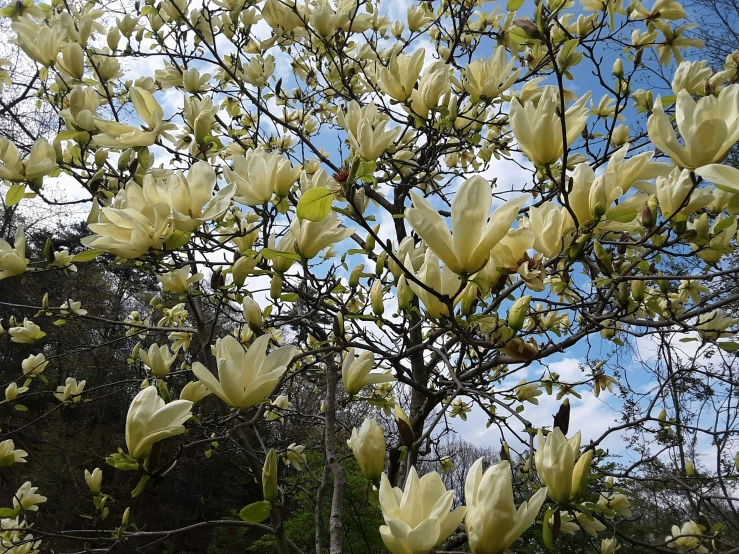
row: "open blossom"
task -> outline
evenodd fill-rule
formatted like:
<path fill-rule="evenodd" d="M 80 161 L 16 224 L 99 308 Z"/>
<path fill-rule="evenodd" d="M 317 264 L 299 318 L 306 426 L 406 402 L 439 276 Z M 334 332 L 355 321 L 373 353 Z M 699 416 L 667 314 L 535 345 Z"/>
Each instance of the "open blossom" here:
<path fill-rule="evenodd" d="M 526 194 L 507 202 L 490 214 L 492 203 L 492 195 L 490 187 L 486 180 L 479 176 L 474 176 L 463 183 L 456 192 L 451 206 L 452 218 L 452 233 L 442 217 L 422 195 L 411 192 L 414 205 L 405 211 L 405 217 L 411 226 L 449 269 L 458 274 L 472 274 L 483 268 L 487 262 L 493 246 L 505 236 L 522 205 L 528 199 Z"/>
<path fill-rule="evenodd" d="M 270 403 L 265 414 L 265 419 L 269 421 L 273 421 L 278 419 L 282 417 L 284 411 L 288 410 L 292 405 L 289 401 L 288 395 L 279 395 L 274 401 Z"/>
<path fill-rule="evenodd" d="M 25 317 L 22 326 L 11 327 L 8 332 L 11 336 L 11 341 L 18 343 L 29 344 L 37 342 L 47 335 L 42 331 L 40 327 Z"/>
<path fill-rule="evenodd" d="M 481 99 L 490 100 L 494 99 L 511 87 L 516 81 L 520 73 L 520 68 L 513 71 L 517 59 L 514 55 L 507 61 L 506 47 L 501 45 L 496 48 L 493 55 L 490 59 L 479 58 L 468 64 L 464 71 L 463 85 L 473 101 L 477 101 Z"/>
<path fill-rule="evenodd" d="M 342 365 L 342 378 L 346 392 L 350 395 L 355 395 L 365 386 L 371 384 L 377 384 L 397 381 L 389 371 L 374 372 L 374 354 L 369 351 L 365 351 L 355 358 L 354 353 L 354 348 L 349 348 L 344 358 Z"/>
<path fill-rule="evenodd" d="M 442 61 L 437 61 L 430 65 L 423 74 L 420 79 L 417 87 L 413 90 L 410 100 L 410 112 L 424 118 L 428 117 L 429 112 L 433 109 L 437 107 L 442 97 L 449 91 L 450 85 L 450 66 Z"/>
<path fill-rule="evenodd" d="M 671 528 L 672 535 L 666 537 L 665 542 L 667 546 L 681 553 L 706 553 L 710 551 L 706 547 L 702 545 L 702 538 L 695 535 L 701 535 L 705 534 L 704 529 L 698 524 L 691 520 L 683 524 L 682 527 L 675 525 Z"/>
<path fill-rule="evenodd" d="M 172 344 L 172 351 L 177 352 L 181 349 L 187 350 L 190 346 L 192 338 L 192 333 L 185 331 L 172 331 L 168 336 L 169 340 L 173 341 Z"/>
<path fill-rule="evenodd" d="M 191 417 L 192 402 L 185 400 L 176 400 L 167 404 L 158 394 L 156 387 L 148 386 L 138 393 L 129 406 L 126 421 L 125 437 L 128 450 L 131 457 L 140 460 L 147 458 L 154 443 L 185 432 L 184 423 Z"/>
<path fill-rule="evenodd" d="M 483 458 L 479 458 L 471 467 L 467 475 L 465 486 L 465 499 L 467 506 L 467 513 L 465 526 L 472 554 L 504 554 L 513 543 L 517 539 L 531 526 L 547 496 L 547 488 L 540 488 L 528 502 L 523 502 L 517 510 L 514 502 L 510 462 L 502 461 L 490 466 L 483 474 L 482 466 Z"/>
<path fill-rule="evenodd" d="M 14 440 L 8 439 L 0 442 L 0 467 L 7 466 L 17 463 L 26 463 L 25 457 L 29 454 L 24 450 L 15 448 Z"/>
<path fill-rule="evenodd" d="M 120 149 L 151 146 L 155 143 L 158 137 L 162 136 L 173 143 L 173 139 L 167 132 L 178 127 L 174 124 L 163 121 L 163 110 L 151 93 L 138 87 L 132 87 L 131 98 L 135 109 L 138 115 L 146 124 L 145 131 L 138 127 L 115 121 L 111 121 L 95 118 L 94 123 L 101 133 L 94 136 L 93 141 L 95 145 L 115 149 Z M 116 61 L 108 56 L 95 56 L 99 59 Z"/>
<path fill-rule="evenodd" d="M 352 101 L 346 112 L 339 111 L 337 118 L 340 125 L 347 131 L 349 141 L 353 151 L 362 158 L 369 161 L 374 161 L 384 152 L 385 152 L 402 131 L 399 127 L 385 132 L 385 128 L 389 121 L 387 117 L 379 114 L 375 104 L 371 103 L 361 108 L 356 101 Z"/>
<path fill-rule="evenodd" d="M 193 364 L 193 373 L 211 392 L 233 407 L 248 408 L 262 402 L 273 390 L 295 355 L 296 347 L 289 345 L 275 349 L 268 356 L 266 352 L 271 336 L 263 335 L 255 340 L 246 352 L 235 337 L 227 336 L 219 340 L 214 350 L 219 374 L 217 379 L 200 361 Z"/>
<path fill-rule="evenodd" d="M 301 255 L 306 259 L 312 259 L 316 257 L 321 250 L 341 241 L 350 236 L 355 232 L 355 228 L 349 228 L 341 226 L 336 213 L 332 211 L 325 217 L 319 221 L 302 220 L 295 218 L 292 222 L 290 228 L 291 239 L 296 242 Z"/>
<path fill-rule="evenodd" d="M 12 247 L 4 240 L 0 238 L 0 280 L 10 277 L 21 275 L 26 271 L 28 260 L 25 256 L 25 234 L 22 227 L 19 227 L 16 233 L 14 247 Z"/>
<path fill-rule="evenodd" d="M 16 19 L 11 25 L 12 30 L 17 34 L 15 42 L 33 60 L 47 67 L 54 65 L 66 34 L 64 27 L 60 25 L 52 27 L 37 23 L 28 14 Z"/>
<path fill-rule="evenodd" d="M 28 156 L 23 158 L 14 143 L 4 138 L 0 138 L 0 179 L 11 181 L 33 181 L 41 178 L 51 173 L 56 168 L 56 153 L 53 146 L 43 137 L 35 141 Z"/>
<path fill-rule="evenodd" d="M 703 95 L 706 90 L 706 85 L 711 77 L 713 72 L 711 67 L 706 67 L 706 60 L 702 60 L 693 62 L 683 61 L 678 67 L 673 77 L 672 84 L 672 90 L 676 95 L 682 90 L 687 90 L 690 94 Z"/>
<path fill-rule="evenodd" d="M 194 405 L 213 393 L 211 393 L 204 384 L 198 381 L 195 381 L 189 382 L 181 389 L 179 399 L 191 401 Z"/>
<path fill-rule="evenodd" d="M 384 92 L 399 102 L 403 102 L 409 99 L 419 78 L 424 62 L 425 52 L 425 48 L 419 48 L 411 55 L 393 55 L 390 60 L 387 67 L 381 66 L 378 70 L 378 85 Z"/>
<path fill-rule="evenodd" d="M 33 511 L 38 511 L 38 504 L 46 502 L 47 498 L 37 493 L 38 487 L 33 487 L 30 481 L 26 481 L 18 490 L 13 497 L 13 506 L 16 510 Z"/>
<path fill-rule="evenodd" d="M 524 377 L 515 389 L 516 397 L 522 402 L 526 401 L 532 404 L 538 405 L 539 401 L 536 397 L 544 393 L 539 388 L 537 382 L 528 383 Z"/>
<path fill-rule="evenodd" d="M 459 507 L 451 511 L 454 499 L 454 491 L 446 489 L 438 473 L 432 471 L 419 479 L 415 467 L 411 468 L 403 490 L 397 487 L 392 487 L 386 475 L 382 474 L 380 486 L 379 500 L 386 525 L 380 527 L 381 537 L 385 545 L 392 554 L 426 554 L 452 534 L 463 519 L 466 511 L 465 507 Z"/>
<path fill-rule="evenodd" d="M 538 434 L 538 444 L 535 456 L 536 470 L 541 480 L 548 488 L 548 494 L 554 501 L 565 504 L 569 502 L 572 497 L 577 498 L 586 482 L 592 460 L 593 451 L 589 450 L 580 456 L 580 445 L 581 435 L 579 431 L 572 439 L 567 440 L 558 426 L 545 439 L 541 430 Z"/>
<path fill-rule="evenodd" d="M 616 554 L 614 553 L 621 548 L 617 541 L 615 537 L 607 538 L 602 539 L 601 544 L 601 554 Z"/>
<path fill-rule="evenodd" d="M 175 230 L 171 217 L 171 208 L 167 203 L 160 201 L 160 196 L 152 179 L 147 179 L 142 187 L 132 180 L 116 196 L 110 206 L 99 208 L 94 203 L 91 215 L 93 222 L 88 225 L 95 234 L 82 238 L 82 243 L 89 247 L 113 253 L 124 258 L 135 258 L 142 255 L 150 248 L 160 249 Z"/>
<path fill-rule="evenodd" d="M 295 443 L 291 443 L 283 455 L 283 460 L 286 465 L 295 467 L 296 470 L 300 471 L 302 470 L 302 466 L 307 464 L 307 460 L 305 454 L 303 454 L 306 445 L 298 445 Z"/>
<path fill-rule="evenodd" d="M 698 316 L 696 324 L 696 328 L 700 336 L 705 340 L 716 340 L 725 336 L 730 336 L 734 334 L 726 331 L 731 327 L 739 324 L 739 319 L 726 316 L 722 309 L 716 309 Z"/>
<path fill-rule="evenodd" d="M 631 2 L 631 7 L 632 11 L 629 17 L 633 20 L 649 20 L 658 18 L 665 20 L 675 20 L 682 19 L 687 17 L 682 5 L 674 0 L 655 0 L 651 8 L 646 8 L 641 0 L 636 0 Z"/>
<path fill-rule="evenodd" d="M 731 251 L 730 244 L 736 235 L 738 226 L 736 217 L 730 216 L 728 218 L 722 217 L 717 217 L 709 228 L 707 213 L 702 213 L 701 215 L 688 223 L 688 228 L 696 232 L 696 237 L 695 242 L 691 242 L 691 247 L 701 259 L 708 263 L 715 264 L 719 262 L 723 256 Z M 728 225 L 725 223 L 729 221 Z"/>
<path fill-rule="evenodd" d="M 597 398 L 603 390 L 607 390 L 612 393 L 614 385 L 618 385 L 618 380 L 611 376 L 601 373 L 596 375 L 595 375 L 593 384 L 594 390 L 594 394 Z"/>
<path fill-rule="evenodd" d="M 91 217 L 90 229 L 97 234 L 82 238 L 83 244 L 127 258 L 136 258 L 151 248 L 162 248 L 169 237 L 177 230 L 186 232 L 192 231 L 207 221 L 219 218 L 227 209 L 234 191 L 234 185 L 224 187 L 212 197 L 216 181 L 216 175 L 211 165 L 205 162 L 198 162 L 192 166 L 186 177 L 179 173 L 172 174 L 167 180 L 157 179 L 151 174 L 145 176 L 142 187 L 132 180 L 118 193 L 110 206 L 101 209 L 94 204 Z"/>
<path fill-rule="evenodd" d="M 172 353 L 166 344 L 160 346 L 156 344 L 152 344 L 146 352 L 142 350 L 139 354 L 141 359 L 152 371 L 155 376 L 162 378 L 166 377 L 172 364 L 176 358 L 176 354 Z"/>
<path fill-rule="evenodd" d="M 202 161 L 194 164 L 185 176 L 181 172 L 173 173 L 166 181 L 158 182 L 153 187 L 154 177 L 148 174 L 144 180 L 144 188 L 148 188 L 150 201 L 167 205 L 171 207 L 171 217 L 175 228 L 181 231 L 191 232 L 206 222 L 217 219 L 227 210 L 236 188 L 233 184 L 223 187 L 213 196 L 217 178 L 214 170 L 210 163 Z"/>
<path fill-rule="evenodd" d="M 17 398 L 21 394 L 28 391 L 30 389 L 27 387 L 18 387 L 16 382 L 12 382 L 6 387 L 5 394 L 5 398 L 7 401 L 11 401 Z"/>
<path fill-rule="evenodd" d="M 440 295 L 452 296 L 459 292 L 460 286 L 459 277 L 445 264 L 439 265 L 439 257 L 430 249 L 426 251 L 424 261 L 419 270 L 415 273 L 415 277 L 433 291 Z M 408 279 L 408 283 L 412 291 L 421 301 L 428 315 L 435 319 L 450 315 L 448 306 L 435 294 L 422 287 L 413 280 Z M 413 264 L 409 255 L 406 259 L 405 267 L 412 270 Z M 455 303 L 461 300 L 460 295 L 456 296 Z"/>
<path fill-rule="evenodd" d="M 713 200 L 713 195 L 705 189 L 699 189 L 695 187 L 690 176 L 690 171 L 686 169 L 681 170 L 677 168 L 667 177 L 657 177 L 656 186 L 657 200 L 665 218 L 673 218 L 677 221 L 686 221 L 690 215 L 709 204 Z"/>
<path fill-rule="evenodd" d="M 296 182 L 301 172 L 301 166 L 293 167 L 288 159 L 277 152 L 267 153 L 259 149 L 247 151 L 243 156 L 234 156 L 233 161 L 233 170 L 224 165 L 224 174 L 227 182 L 236 186 L 235 199 L 239 202 L 249 206 L 258 206 L 270 201 L 274 193 L 283 198 Z"/>
<path fill-rule="evenodd" d="M 598 501 L 598 503 L 614 511 L 625 518 L 629 518 L 632 516 L 632 512 L 630 508 L 631 504 L 627 496 L 621 493 L 601 492 Z"/>
<path fill-rule="evenodd" d="M 467 416 L 466 414 L 472 411 L 471 406 L 461 398 L 456 398 L 451 404 L 450 417 L 454 418 L 459 416 L 462 421 L 467 421 Z"/>
<path fill-rule="evenodd" d="M 660 97 L 655 102 L 653 112 L 648 121 L 648 133 L 652 142 L 669 156 L 675 164 L 682 168 L 693 169 L 716 162 L 722 161 L 732 147 L 739 139 L 739 83 L 723 88 L 718 96 L 707 96 L 695 101 L 687 90 L 683 89 L 677 93 L 676 114 L 677 127 L 684 144 L 678 141 L 668 117 L 664 112 Z"/>
<path fill-rule="evenodd" d="M 564 151 L 564 147 L 571 144 L 580 134 L 585 126 L 589 111 L 586 104 L 590 97 L 590 91 L 566 110 L 565 117 L 566 129 L 566 145 L 563 142 L 561 119 L 557 114 L 559 107 L 558 91 L 553 87 L 545 87 L 537 105 L 532 101 L 528 101 L 522 106 L 517 98 L 512 98 L 510 106 L 510 124 L 519 146 L 526 156 L 538 166 L 546 166 L 559 160 Z"/>
<path fill-rule="evenodd" d="M 82 399 L 81 395 L 86 384 L 85 379 L 78 382 L 75 378 L 69 377 L 65 380 L 65 384 L 57 387 L 57 391 L 54 395 L 59 401 L 64 402 L 71 400 L 75 403 L 79 403 Z"/>
<path fill-rule="evenodd" d="M 191 275 L 189 266 L 183 266 L 181 268 L 157 275 L 157 279 L 163 286 L 167 290 L 171 292 L 180 294 L 185 293 L 189 290 L 189 286 L 194 283 L 198 282 L 203 279 L 203 274 L 199 273 Z"/>
<path fill-rule="evenodd" d="M 581 512 L 576 512 L 576 520 L 579 528 L 581 528 L 589 535 L 595 538 L 598 533 L 606 529 L 606 526 L 597 519 Z"/>

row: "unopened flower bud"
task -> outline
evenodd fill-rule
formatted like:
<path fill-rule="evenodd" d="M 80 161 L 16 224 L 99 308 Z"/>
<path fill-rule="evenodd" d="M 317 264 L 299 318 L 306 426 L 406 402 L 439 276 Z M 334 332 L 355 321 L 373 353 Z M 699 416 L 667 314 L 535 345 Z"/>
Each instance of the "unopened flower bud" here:
<path fill-rule="evenodd" d="M 86 468 L 84 474 L 85 480 L 92 494 L 96 496 L 100 494 L 103 474 L 101 468 L 95 468 L 91 474 Z"/>
<path fill-rule="evenodd" d="M 349 282 L 350 287 L 354 288 L 358 286 L 361 275 L 364 269 L 364 264 L 358 264 L 352 271 L 350 275 Z"/>
<path fill-rule="evenodd" d="M 640 303 L 644 300 L 645 282 L 642 280 L 631 280 L 631 293 L 632 297 L 635 302 Z"/>
<path fill-rule="evenodd" d="M 243 301 L 243 314 L 247 322 L 252 329 L 260 329 L 262 325 L 262 312 L 258 304 L 250 297 L 245 297 Z"/>
<path fill-rule="evenodd" d="M 131 359 L 136 362 L 139 358 L 140 349 L 142 348 L 142 344 L 141 342 L 137 342 L 135 346 L 133 347 L 131 355 Z"/>
<path fill-rule="evenodd" d="M 523 327 L 524 321 L 527 314 L 532 297 L 531 295 L 525 295 L 518 299 L 511 307 L 508 314 L 508 326 L 517 331 L 521 330 Z"/>
<path fill-rule="evenodd" d="M 580 456 L 574 468 L 572 478 L 572 485 L 571 492 L 573 500 L 577 500 L 584 495 L 591 466 L 594 452 L 591 448 Z"/>
<path fill-rule="evenodd" d="M 273 300 L 277 300 L 281 297 L 283 282 L 282 278 L 278 275 L 274 275 L 271 281 L 270 292 L 270 296 Z"/>
<path fill-rule="evenodd" d="M 371 288 L 370 292 L 370 296 L 372 308 L 374 314 L 380 316 L 384 313 L 383 293 L 383 289 L 382 282 L 378 279 L 376 279 Z"/>
<path fill-rule="evenodd" d="M 384 270 L 387 258 L 387 254 L 384 250 L 378 255 L 376 264 L 375 271 L 376 276 L 381 276 Z"/>
<path fill-rule="evenodd" d="M 405 275 L 401 275 L 399 279 L 397 284 L 398 306 L 400 310 L 405 310 L 409 309 L 412 300 L 414 296 L 414 294 L 408 283 Z"/>
<path fill-rule="evenodd" d="M 270 502 L 276 501 L 279 497 L 279 493 L 277 477 L 277 473 L 278 467 L 276 451 L 272 448 L 268 453 L 265 460 L 262 472 L 262 482 L 264 499 Z"/>
<path fill-rule="evenodd" d="M 617 58 L 615 62 L 614 63 L 612 72 L 614 76 L 615 76 L 620 79 L 623 77 L 624 73 L 624 67 L 621 58 Z"/>

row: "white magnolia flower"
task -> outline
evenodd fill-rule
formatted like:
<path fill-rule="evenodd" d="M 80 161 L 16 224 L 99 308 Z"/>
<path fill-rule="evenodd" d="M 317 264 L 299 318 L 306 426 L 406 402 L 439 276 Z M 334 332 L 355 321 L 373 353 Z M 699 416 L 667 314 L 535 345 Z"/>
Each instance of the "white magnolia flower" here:
<path fill-rule="evenodd" d="M 683 89 L 677 93 L 676 116 L 677 127 L 684 144 L 678 141 L 668 117 L 664 112 L 660 97 L 655 102 L 653 112 L 648 121 L 648 133 L 652 142 L 669 156 L 675 164 L 682 168 L 693 169 L 706 165 L 722 161 L 730 149 L 739 139 L 739 83 L 723 88 L 718 96 L 706 96 L 696 101 L 687 90 Z"/>
<path fill-rule="evenodd" d="M 38 504 L 46 502 L 47 498 L 37 493 L 38 487 L 33 487 L 30 481 L 26 481 L 17 491 L 13 497 L 13 506 L 15 510 L 34 511 L 38 511 Z"/>
<path fill-rule="evenodd" d="M 463 183 L 456 192 L 451 206 L 452 218 L 452 232 L 450 232 L 444 219 L 424 197 L 411 191 L 414 206 L 405 210 L 405 217 L 411 226 L 449 269 L 458 274 L 472 274 L 483 268 L 489 259 L 490 251 L 507 233 L 518 212 L 529 196 L 523 195 L 507 202 L 495 210 L 491 216 L 492 196 L 491 189 L 486 180 L 478 176 L 474 176 Z"/>
<path fill-rule="evenodd" d="M 147 458 L 154 444 L 169 437 L 181 434 L 186 431 L 183 424 L 190 418 L 193 404 L 187 400 L 176 400 L 167 404 L 158 394 L 156 387 L 150 386 L 139 392 L 133 400 L 128 410 L 126 421 L 125 437 L 129 453 L 134 459 L 141 460 Z"/>
<path fill-rule="evenodd" d="M 589 111 L 586 104 L 590 97 L 590 91 L 581 97 L 577 102 L 567 109 L 565 114 L 566 134 L 566 144 L 563 143 L 561 119 L 557 114 L 559 107 L 558 91 L 553 87 L 545 87 L 536 105 L 533 101 L 525 102 L 523 107 L 516 97 L 511 100 L 509 117 L 511 126 L 519 146 L 526 156 L 533 161 L 535 165 L 541 167 L 554 163 L 560 159 L 564 151 L 564 147 L 571 144 L 579 136 L 586 124 Z"/>
<path fill-rule="evenodd" d="M 426 554 L 452 534 L 457 528 L 464 517 L 466 510 L 463 506 L 450 511 L 454 500 L 454 491 L 446 489 L 438 473 L 432 471 L 419 479 L 415 467 L 411 467 L 404 490 L 390 485 L 387 475 L 382 474 L 379 496 L 379 500 L 386 525 L 380 527 L 381 538 L 392 554 Z"/>
<path fill-rule="evenodd" d="M 12 247 L 4 240 L 0 238 L 0 280 L 10 277 L 21 275 L 26 271 L 28 260 L 25 256 L 25 234 L 22 227 L 18 227 L 15 238 L 14 246 Z"/>
<path fill-rule="evenodd" d="M 483 458 L 479 458 L 472 466 L 467 475 L 465 486 L 465 499 L 467 506 L 466 522 L 465 526 L 471 550 L 475 554 L 503 554 L 533 523 L 547 495 L 547 488 L 540 488 L 528 502 L 523 502 L 517 510 L 514 502 L 510 463 L 506 460 L 490 466 L 483 474 L 482 466 Z"/>
<path fill-rule="evenodd" d="M 365 351 L 355 358 L 355 352 L 353 348 L 350 348 L 345 355 L 342 365 L 342 378 L 345 389 L 349 395 L 356 395 L 365 385 L 392 382 L 397 381 L 389 371 L 373 372 L 374 362 L 374 354 L 369 351 Z"/>
<path fill-rule="evenodd" d="M 196 377 L 214 394 L 229 405 L 240 408 L 248 408 L 262 402 L 275 387 L 279 379 L 286 370 L 296 352 L 296 347 L 289 345 L 275 349 L 268 356 L 266 352 L 271 336 L 263 335 L 255 340 L 246 352 L 237 339 L 229 335 L 221 339 L 214 348 L 219 374 L 217 379 L 202 363 L 196 362 L 192 369 Z"/>

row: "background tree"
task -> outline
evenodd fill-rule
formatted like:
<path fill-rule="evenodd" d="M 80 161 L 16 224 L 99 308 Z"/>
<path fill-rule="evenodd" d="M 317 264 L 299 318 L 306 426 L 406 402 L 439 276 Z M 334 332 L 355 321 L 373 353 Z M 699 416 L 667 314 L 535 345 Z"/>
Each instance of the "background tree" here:
<path fill-rule="evenodd" d="M 4 205 L 0 250 L 1 372 L 5 388 L 0 435 L 1 546 L 10 552 L 386 552 L 394 553 L 542 551 L 733 552 L 739 541 L 736 387 L 736 249 L 739 177 L 730 153 L 739 139 L 739 82 L 735 53 L 710 67 L 693 59 L 704 41 L 690 33 L 689 15 L 677 2 L 508 2 L 506 6 L 477 1 L 421 3 L 399 10 L 386 2 L 187 1 L 37 4 L 24 0 L 0 11 L 10 30 L 2 78 L 0 165 Z M 609 423 L 600 402 L 619 418 Z"/>

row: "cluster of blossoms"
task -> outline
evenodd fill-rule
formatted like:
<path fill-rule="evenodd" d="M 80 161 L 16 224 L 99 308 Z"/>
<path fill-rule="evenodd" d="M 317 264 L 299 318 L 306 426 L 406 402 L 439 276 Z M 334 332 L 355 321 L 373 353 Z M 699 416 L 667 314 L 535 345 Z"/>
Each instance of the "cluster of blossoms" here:
<path fill-rule="evenodd" d="M 46 502 L 47 498 L 37 493 L 38 488 L 32 486 L 32 482 L 26 481 L 13 496 L 12 507 L 5 510 L 12 513 L 12 516 L 0 518 L 0 548 L 4 553 L 13 554 L 36 554 L 40 552 L 41 540 L 35 539 L 30 530 L 30 526 L 25 517 L 27 513 L 39 511 L 39 504 Z M 4 441 L 0 446 L 0 455 L 10 447 L 12 451 L 13 445 L 12 441 Z M 25 457 L 26 453 L 20 450 L 6 453 L 3 457 L 10 456 Z M 26 461 L 19 458 L 15 461 Z M 0 465 L 6 465 L 3 460 Z"/>
<path fill-rule="evenodd" d="M 163 295 L 118 323 L 138 342 L 129 360 L 147 375 L 127 410 L 125 447 L 106 461 L 118 469 L 158 474 L 162 443 L 209 418 L 211 448 L 261 424 L 274 427 L 288 423 L 299 402 L 282 387 L 310 373 L 306 387 L 326 387 L 314 420 L 325 426 L 325 455 L 340 503 L 343 476 L 336 452 L 336 428 L 353 429 L 346 444 L 376 493 L 385 523 L 378 531 L 392 554 L 426 554 L 463 529 L 473 554 L 503 554 L 544 512 L 544 527 L 566 535 L 582 531 L 593 537 L 632 515 L 628 496 L 610 489 L 594 497 L 587 485 L 598 462 L 594 445 L 582 449 L 580 432 L 568 439 L 559 424 L 548 433 L 520 416 L 556 392 L 557 401 L 589 386 L 597 398 L 620 384 L 600 363 L 580 382 L 568 383 L 555 373 L 510 377 L 592 335 L 619 344 L 621 334 L 668 325 L 732 352 L 738 319 L 707 301 L 712 292 L 699 274 L 671 279 L 656 270 L 666 256 L 681 256 L 720 274 L 738 236 L 739 172 L 726 158 L 739 141 L 739 54 L 730 55 L 721 71 L 682 58 L 686 49 L 703 45 L 690 35 L 685 9 L 674 0 L 638 1 L 536 2 L 529 14 L 516 0 L 487 12 L 484 0 L 409 6 L 404 21 L 394 21 L 373 2 L 267 0 L 261 3 L 221 0 L 191 6 L 184 0 L 149 1 L 114 21 L 92 1 L 79 8 L 24 0 L 0 12 L 10 19 L 15 43 L 36 66 L 43 85 L 37 96 L 57 112 L 64 129 L 55 136 L 37 138 L 26 150 L 0 137 L 0 180 L 8 185 L 8 207 L 41 194 L 46 182 L 62 173 L 76 178 L 91 201 L 84 252 L 73 256 L 64 249 L 34 260 L 20 225 L 13 241 L 0 239 L 0 280 L 30 278 L 39 270 L 68 271 L 98 255 L 112 263 L 130 263 L 156 276 Z M 448 490 L 438 472 L 418 476 L 420 448 L 446 416 L 465 422 L 476 406 L 498 424 L 516 418 L 532 436 L 526 455 L 484 467 L 482 457 L 470 466 L 463 491 Z M 300 471 L 310 463 L 304 443 L 267 450 L 263 465 L 247 439 L 241 445 L 266 502 L 244 510 L 272 518 L 275 534 L 281 533 L 279 470 Z M 38 323 L 11 318 L 6 331 L 12 343 L 40 346 L 5 390 L 5 403 L 45 383 L 55 358 Z M 603 31 L 612 41 L 620 24 L 633 32 L 619 43 L 629 55 L 613 63 L 614 82 L 601 98 L 568 90 L 586 59 L 597 64 L 590 45 Z M 13 517 L 2 520 L 1 548 L 19 554 L 37 552 L 39 545 L 20 518 L 46 500 L 27 481 L 15 496 Z M 359 427 L 336 425 L 341 410 L 363 401 L 395 417 L 398 439 L 391 445 L 379 421 L 367 417 Z M 630 87 L 647 55 L 674 71 L 669 96 Z M 70 376 L 51 393 L 67 409 L 81 409 L 91 392 L 85 380 Z M 705 552 L 699 524 L 689 521 L 665 539 L 666 546 L 681 552 Z M 508 191 L 487 172 L 496 162 L 517 163 L 531 174 L 531 182 Z M 153 75 L 128 79 L 122 61 L 147 48 L 164 59 Z M 70 298 L 50 309 L 46 296 L 40 314 L 98 320 Z M 83 474 L 99 514 L 108 515 L 100 468 Z M 27 453 L 8 440 L 0 442 L 0 467 L 25 462 Z M 404 477 L 385 469 L 388 449 L 403 457 Z M 534 491 L 516 507 L 513 484 L 518 478 Z M 626 113 L 646 114 L 646 132 L 624 123 Z M 601 537 L 602 554 L 614 554 L 621 546 L 615 537 Z M 400 405 L 400 390 L 411 395 L 410 417 Z M 171 50 L 172 41 L 193 46 L 193 55 Z M 213 322 L 203 308 L 203 299 L 217 303 Z M 222 308 L 231 318 L 225 332 L 218 319 Z M 452 457 L 443 456 L 442 472 L 453 470 Z M 0 59 L 0 91 L 8 79 Z M 658 418 L 660 431 L 673 426 L 665 417 Z M 174 375 L 187 375 L 185 385 L 176 387 Z M 282 330 L 303 324 L 305 334 Z M 217 416 L 202 408 L 218 404 Z"/>

